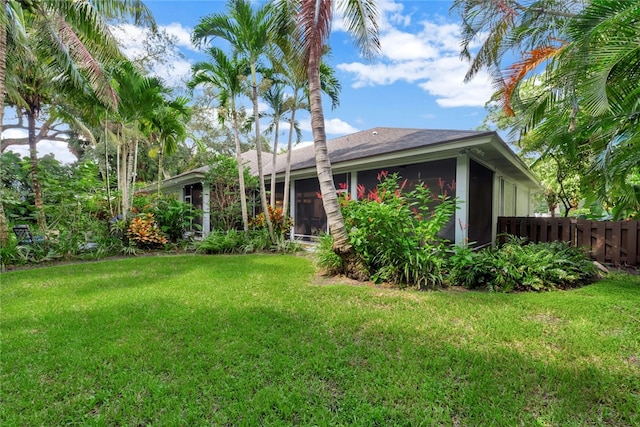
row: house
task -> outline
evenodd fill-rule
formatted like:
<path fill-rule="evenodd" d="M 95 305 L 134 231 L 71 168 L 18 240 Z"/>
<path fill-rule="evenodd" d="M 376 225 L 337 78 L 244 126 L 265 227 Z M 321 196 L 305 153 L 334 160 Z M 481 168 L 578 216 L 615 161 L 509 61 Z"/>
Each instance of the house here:
<path fill-rule="evenodd" d="M 495 241 L 498 216 L 532 216 L 532 196 L 541 190 L 538 182 L 529 169 L 502 140 L 496 132 L 455 130 L 412 129 L 379 127 L 333 139 L 327 142 L 336 188 L 349 192 L 356 199 L 358 184 L 368 190 L 375 188 L 380 171 L 396 172 L 411 185 L 421 182 L 438 194 L 444 185 L 449 195 L 457 197 L 459 208 L 446 230 L 442 231 L 443 236 L 457 243 L 472 241 L 480 245 Z M 327 231 L 327 222 L 319 195 L 320 190 L 316 175 L 314 146 L 292 150 L 290 201 L 291 216 L 294 220 L 293 238 L 310 238 L 322 231 Z M 165 180 L 162 184 L 163 192 L 176 194 L 180 200 L 190 202 L 203 210 L 202 227 L 205 236 L 211 229 L 208 207 L 209 203 L 208 190 L 202 179 L 207 170 L 205 166 Z M 283 195 L 286 154 L 277 156 L 276 171 L 276 193 L 280 205 Z M 263 157 L 263 172 L 268 183 L 272 170 L 272 157 L 267 152 Z M 243 155 L 254 174 L 257 169 L 255 151 Z"/>

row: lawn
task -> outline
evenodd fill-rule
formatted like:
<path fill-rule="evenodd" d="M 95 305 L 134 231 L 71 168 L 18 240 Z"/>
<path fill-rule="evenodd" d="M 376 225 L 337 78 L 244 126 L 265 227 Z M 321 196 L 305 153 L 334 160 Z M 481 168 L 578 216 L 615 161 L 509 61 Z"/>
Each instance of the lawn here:
<path fill-rule="evenodd" d="M 0 274 L 1 334 L 0 425 L 350 425 L 502 425 L 507 426 L 640 425 L 640 277 L 618 275 L 581 289 L 541 294 L 500 294 L 454 290 L 435 292 L 400 291 L 371 286 L 317 283 L 312 263 L 304 257 L 259 255 L 253 256 L 189 256 L 143 257 L 9 272 Z"/>

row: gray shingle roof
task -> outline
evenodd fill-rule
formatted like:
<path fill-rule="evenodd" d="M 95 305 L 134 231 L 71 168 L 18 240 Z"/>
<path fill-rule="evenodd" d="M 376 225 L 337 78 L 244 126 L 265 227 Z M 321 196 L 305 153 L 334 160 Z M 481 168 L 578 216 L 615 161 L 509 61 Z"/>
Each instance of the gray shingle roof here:
<path fill-rule="evenodd" d="M 377 127 L 327 141 L 327 145 L 332 166 L 342 162 L 360 159 L 369 157 L 423 147 L 449 143 L 470 138 L 476 138 L 486 135 L 493 135 L 493 132 L 479 131 L 417 129 Z M 291 171 L 309 168 L 315 166 L 315 155 L 314 146 L 310 145 L 299 149 L 293 149 L 292 154 Z M 243 154 L 253 172 L 258 168 L 254 150 Z M 284 172 L 286 163 L 286 154 L 282 154 L 277 157 L 276 173 Z M 263 156 L 264 174 L 271 174 L 271 154 L 265 153 Z"/>

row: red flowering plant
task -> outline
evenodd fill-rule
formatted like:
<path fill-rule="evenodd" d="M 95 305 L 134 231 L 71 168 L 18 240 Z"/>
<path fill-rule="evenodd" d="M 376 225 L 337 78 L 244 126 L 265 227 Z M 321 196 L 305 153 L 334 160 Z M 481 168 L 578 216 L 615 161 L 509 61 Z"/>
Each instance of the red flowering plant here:
<path fill-rule="evenodd" d="M 383 170 L 378 176 L 379 184 L 365 195 L 366 190 L 364 186 L 359 185 L 357 189 L 358 200 L 352 200 L 346 195 L 341 195 L 342 212 L 349 231 L 350 241 L 356 251 L 362 255 L 370 270 L 371 276 L 374 280 L 413 285 L 423 288 L 438 286 L 443 283 L 444 251 L 445 241 L 438 234 L 447 223 L 455 210 L 455 199 L 450 198 L 442 185 L 440 195 L 434 195 L 424 184 L 419 183 L 409 190 L 407 180 L 402 180 L 398 174 L 390 174 Z"/>

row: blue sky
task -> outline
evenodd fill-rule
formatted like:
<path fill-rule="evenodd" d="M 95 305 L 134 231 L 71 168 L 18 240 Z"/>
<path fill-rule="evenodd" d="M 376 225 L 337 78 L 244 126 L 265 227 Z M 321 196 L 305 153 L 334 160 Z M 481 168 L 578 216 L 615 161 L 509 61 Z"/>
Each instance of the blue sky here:
<path fill-rule="evenodd" d="M 347 33 L 343 31 L 340 18 L 335 19 L 331 39 L 332 55 L 327 61 L 333 66 L 342 85 L 339 108 L 331 111 L 329 103 L 325 103 L 325 113 L 329 138 L 379 126 L 422 128 L 475 129 L 481 124 L 485 116 L 484 104 L 491 95 L 491 84 L 484 74 L 467 85 L 462 81 L 468 65 L 459 59 L 459 18 L 448 13 L 452 1 L 437 0 L 407 1 L 384 0 L 378 2 L 381 43 L 381 54 L 371 62 L 364 61 Z M 182 41 L 181 50 L 187 57 L 187 63 L 204 58 L 188 46 L 190 31 L 204 16 L 225 11 L 226 2 L 215 0 L 184 1 L 168 0 L 146 1 L 158 23 Z M 182 60 L 175 64 L 172 74 L 162 76 L 168 80 L 176 80 L 181 70 L 188 75 L 189 67 Z M 299 114 L 306 139 L 310 140 L 308 115 Z M 129 36 L 129 40 L 139 39 Z"/>
<path fill-rule="evenodd" d="M 401 1 L 393 0 L 378 1 L 381 54 L 371 62 L 364 61 L 348 34 L 343 30 L 340 16 L 335 17 L 331 39 L 332 55 L 327 61 L 335 69 L 342 86 L 340 105 L 336 110 L 331 110 L 329 101 L 325 103 L 326 130 L 328 139 L 378 126 L 443 129 L 476 129 L 482 122 L 486 113 L 484 107 L 492 92 L 489 79 L 482 73 L 467 85 L 462 81 L 468 65 L 459 59 L 460 33 L 459 18 L 448 13 L 452 1 L 443 0 Z M 175 52 L 165 52 L 166 63 L 155 66 L 154 71 L 170 85 L 181 87 L 189 76 L 192 63 L 207 58 L 190 45 L 191 30 L 204 16 L 225 11 L 226 2 L 221 0 L 148 0 L 144 3 L 151 9 L 159 26 L 176 38 L 178 51 L 182 53 L 182 57 Z M 130 57 L 138 55 L 145 30 L 128 25 L 112 29 Z M 75 161 L 62 143 L 39 143 L 39 156 L 52 152 L 62 161 Z M 312 141 L 308 114 L 299 111 L 297 115 L 303 132 L 303 141 Z"/>

